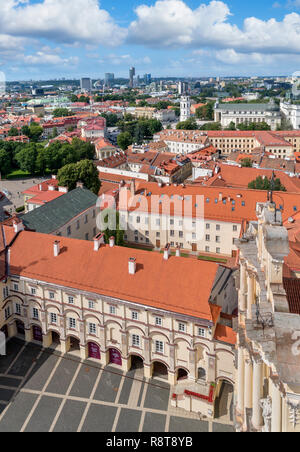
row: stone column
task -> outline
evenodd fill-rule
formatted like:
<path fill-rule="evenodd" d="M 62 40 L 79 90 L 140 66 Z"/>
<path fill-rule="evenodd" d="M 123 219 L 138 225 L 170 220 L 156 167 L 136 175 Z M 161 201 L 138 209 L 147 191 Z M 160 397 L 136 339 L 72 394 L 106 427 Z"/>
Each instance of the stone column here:
<path fill-rule="evenodd" d="M 244 353 L 243 348 L 239 347 L 238 352 L 238 380 L 237 385 L 238 383 L 237 399 L 238 397 L 237 403 L 237 407 L 238 411 L 242 414 L 244 411 L 244 393 L 245 373 Z"/>
<path fill-rule="evenodd" d="M 241 311 L 245 311 L 246 309 L 246 297 L 245 293 L 246 289 L 246 268 L 244 263 L 241 263 L 240 268 L 240 302 L 239 307 Z"/>
<path fill-rule="evenodd" d="M 29 328 L 25 328 L 25 341 L 27 342 L 31 342 L 33 339 L 32 329 L 30 326 Z"/>
<path fill-rule="evenodd" d="M 262 409 L 260 403 L 261 398 L 262 400 L 263 394 L 263 362 L 259 359 L 254 359 L 253 376 L 253 408 L 252 423 L 254 427 L 258 430 L 263 426 Z"/>
<path fill-rule="evenodd" d="M 276 385 L 272 381 L 272 417 L 271 428 L 271 432 L 281 432 L 282 428 L 282 406 L 281 395 L 279 390 Z"/>
<path fill-rule="evenodd" d="M 253 373 L 252 362 L 250 358 L 249 357 L 245 357 L 245 383 L 244 390 L 245 388 L 244 395 L 244 402 L 245 408 L 252 408 L 252 397 L 253 377 Z"/>
<path fill-rule="evenodd" d="M 52 333 L 51 331 L 49 332 L 48 333 L 43 335 L 43 347 L 45 348 L 49 348 L 51 346 L 52 342 Z"/>
<path fill-rule="evenodd" d="M 8 336 L 9 338 L 13 337 L 17 335 L 17 329 L 16 322 L 12 322 L 14 323 L 8 324 Z"/>
<path fill-rule="evenodd" d="M 247 317 L 248 319 L 252 319 L 252 305 L 254 301 L 254 279 L 252 275 L 250 274 L 248 274 L 248 287 L 247 306 Z"/>

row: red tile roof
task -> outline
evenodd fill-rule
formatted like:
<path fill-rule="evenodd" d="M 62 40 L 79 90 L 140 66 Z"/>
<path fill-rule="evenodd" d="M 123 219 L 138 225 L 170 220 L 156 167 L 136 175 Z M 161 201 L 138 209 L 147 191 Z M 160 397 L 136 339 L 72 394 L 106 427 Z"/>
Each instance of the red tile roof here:
<path fill-rule="evenodd" d="M 214 317 L 211 311 L 211 307 L 208 301 L 218 268 L 218 264 L 171 256 L 166 262 L 161 254 L 129 248 L 102 246 L 98 252 L 93 251 L 93 242 L 84 241 L 59 237 L 61 251 L 58 257 L 54 257 L 53 244 L 58 238 L 54 236 L 26 231 L 21 231 L 10 248 L 10 271 L 11 275 L 17 275 L 94 293 L 101 295 L 124 300 L 152 307 L 207 320 L 213 322 Z M 130 275 L 128 271 L 128 262 L 131 257 L 136 258 L 137 270 L 135 275 Z"/>
<path fill-rule="evenodd" d="M 227 343 L 231 345 L 235 345 L 236 344 L 237 336 L 236 332 L 234 332 L 232 328 L 229 327 L 222 324 L 217 324 L 217 326 L 215 332 L 214 339 L 218 340 L 219 341 Z"/>

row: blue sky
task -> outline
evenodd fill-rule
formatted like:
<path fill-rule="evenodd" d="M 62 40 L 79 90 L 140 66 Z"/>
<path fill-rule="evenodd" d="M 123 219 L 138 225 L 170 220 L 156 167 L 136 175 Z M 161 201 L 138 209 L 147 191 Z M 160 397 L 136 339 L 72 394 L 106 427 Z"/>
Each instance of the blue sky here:
<path fill-rule="evenodd" d="M 0 0 L 0 71 L 4 72 L 8 80 L 37 79 L 89 76 L 102 79 L 105 72 L 114 72 L 116 76 L 128 76 L 128 70 L 131 65 L 135 66 L 139 75 L 149 72 L 154 76 L 184 76 L 269 75 L 288 75 L 300 70 L 300 0 L 253 0 L 249 2 L 234 0 L 229 1 L 167 0 L 126 0 Z"/>

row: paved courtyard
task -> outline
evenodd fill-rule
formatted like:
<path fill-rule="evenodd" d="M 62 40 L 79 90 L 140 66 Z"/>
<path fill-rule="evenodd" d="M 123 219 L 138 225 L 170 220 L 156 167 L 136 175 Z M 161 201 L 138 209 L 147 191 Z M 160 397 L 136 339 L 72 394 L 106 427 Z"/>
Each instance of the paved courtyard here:
<path fill-rule="evenodd" d="M 102 368 L 97 362 L 88 360 L 84 362 L 72 355 L 62 356 L 56 352 L 32 343 L 26 344 L 18 338 L 12 338 L 7 345 L 7 355 L 0 358 L 0 432 L 231 432 L 235 429 L 229 423 L 201 421 L 198 415 L 174 408 L 170 406 L 170 385 L 158 379 L 145 380 L 139 369 L 130 371 L 126 374 L 112 366 Z"/>
<path fill-rule="evenodd" d="M 4 202 L 4 205 L 9 212 L 14 213 L 15 209 L 24 205 L 24 195 L 21 193 L 25 190 L 39 183 L 44 180 L 51 178 L 51 175 L 47 178 L 37 178 L 39 177 L 28 179 L 6 180 L 0 180 L 0 191 L 4 190 L 10 193 L 6 198 L 6 202 Z"/>

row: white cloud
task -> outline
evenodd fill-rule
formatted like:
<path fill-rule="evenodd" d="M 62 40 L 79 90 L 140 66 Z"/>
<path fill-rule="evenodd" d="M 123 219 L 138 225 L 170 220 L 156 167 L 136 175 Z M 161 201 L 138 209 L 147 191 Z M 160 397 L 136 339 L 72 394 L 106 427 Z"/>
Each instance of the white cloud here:
<path fill-rule="evenodd" d="M 100 8 L 98 0 L 43 0 L 42 2 L 31 4 L 26 0 L 0 0 L 0 28 L 3 33 L 18 36 L 50 39 L 52 41 L 71 44 L 75 42 L 91 44 L 103 44 L 107 46 L 116 46 L 121 44 L 125 38 L 127 33 L 126 29 L 120 28 L 114 21 L 107 11 Z"/>
<path fill-rule="evenodd" d="M 152 6 L 142 5 L 136 8 L 137 20 L 131 23 L 129 30 L 129 41 L 153 47 L 204 47 L 222 49 L 233 49 L 237 52 L 274 53 L 280 53 L 284 52 L 295 53 L 300 51 L 300 15 L 296 13 L 287 14 L 281 22 L 272 19 L 265 21 L 252 17 L 246 18 L 242 28 L 230 23 L 231 15 L 228 5 L 221 1 L 212 1 L 208 4 L 202 4 L 194 10 L 181 0 L 159 0 Z"/>
<path fill-rule="evenodd" d="M 42 65 L 67 66 L 73 66 L 77 65 L 79 61 L 78 57 L 63 58 L 56 53 L 48 53 L 44 51 L 39 51 L 32 55 L 24 55 L 21 57 L 25 65 L 38 65 L 38 66 Z"/>

